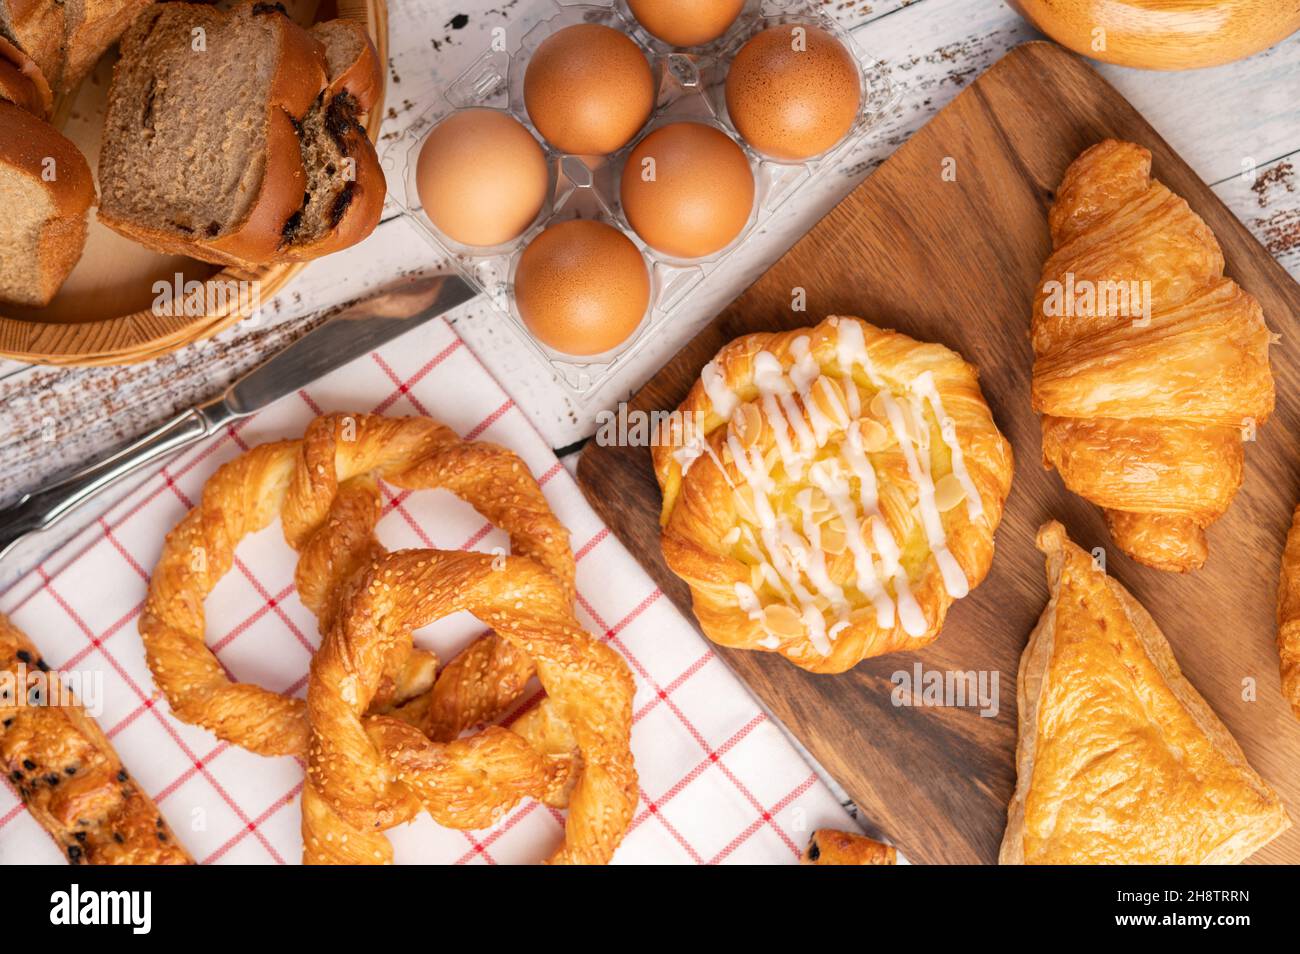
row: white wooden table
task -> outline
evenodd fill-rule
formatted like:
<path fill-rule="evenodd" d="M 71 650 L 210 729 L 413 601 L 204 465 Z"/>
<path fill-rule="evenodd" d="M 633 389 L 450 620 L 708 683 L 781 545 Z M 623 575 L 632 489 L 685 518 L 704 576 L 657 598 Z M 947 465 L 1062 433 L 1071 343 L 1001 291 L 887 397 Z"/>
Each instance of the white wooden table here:
<path fill-rule="evenodd" d="M 595 413 L 625 399 L 707 321 L 939 109 L 1010 48 L 1038 35 L 1010 9 L 996 0 L 822 0 L 823 8 L 851 31 L 861 56 L 886 62 L 902 91 L 901 104 L 813 198 L 786 204 L 777 220 L 695 290 L 690 306 L 592 399 L 576 403 L 522 343 L 515 328 L 479 299 L 457 310 L 452 322 L 556 449 L 572 450 L 593 432 Z M 120 368 L 60 369 L 0 363 L 0 505 L 103 452 L 224 388 L 228 381 L 303 330 L 325 310 L 345 304 L 400 275 L 442 266 L 406 220 L 390 213 L 371 237 L 359 246 L 311 265 L 254 320 L 153 362 Z M 1295 36 L 1267 52 L 1227 67 L 1180 73 L 1155 73 L 1102 65 L 1098 68 L 1148 119 L 1294 276 L 1300 274 L 1300 38 Z M 462 71 L 485 47 L 493 27 L 525 28 L 549 7 L 539 0 L 389 0 L 391 57 L 384 141 L 389 141 L 430 105 L 435 91 Z M 117 493 L 68 518 L 60 527 L 34 538 L 0 563 L 0 591 L 54 550 L 68 535 L 95 516 Z"/>

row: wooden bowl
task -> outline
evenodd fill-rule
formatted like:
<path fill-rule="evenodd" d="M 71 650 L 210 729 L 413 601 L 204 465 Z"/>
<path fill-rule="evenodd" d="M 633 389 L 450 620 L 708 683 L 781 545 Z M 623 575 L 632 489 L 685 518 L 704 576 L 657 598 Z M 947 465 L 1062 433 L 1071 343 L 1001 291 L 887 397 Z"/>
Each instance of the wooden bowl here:
<path fill-rule="evenodd" d="M 157 282 L 174 288 L 177 274 L 185 281 L 223 289 L 231 282 L 257 282 L 258 296 L 263 304 L 304 268 L 304 263 L 278 264 L 252 270 L 208 264 L 187 258 L 157 254 L 100 225 L 92 214 L 84 255 L 56 297 L 43 309 L 6 305 L 0 320 L 0 356 L 26 362 L 57 365 L 100 365 L 133 363 L 153 358 L 214 334 L 249 315 L 249 296 L 206 294 L 207 307 L 172 316 L 159 313 L 153 306 L 162 291 L 154 289 Z M 96 169 L 113 57 L 107 54 L 77 92 L 56 105 L 55 124 L 83 150 L 92 169 Z M 303 25 L 334 18 L 354 19 L 365 26 L 375 46 L 385 75 L 388 58 L 387 13 L 386 0 L 289 0 L 284 4 L 292 17 Z M 366 121 L 372 141 L 377 138 L 383 115 L 383 90 Z"/>
<path fill-rule="evenodd" d="M 1086 57 L 1120 65 L 1159 70 L 1180 70 L 1222 65 L 1251 55 L 1274 45 L 1300 28 L 1300 0 L 1086 0 L 1008 0 L 1011 6 L 1052 39 Z"/>

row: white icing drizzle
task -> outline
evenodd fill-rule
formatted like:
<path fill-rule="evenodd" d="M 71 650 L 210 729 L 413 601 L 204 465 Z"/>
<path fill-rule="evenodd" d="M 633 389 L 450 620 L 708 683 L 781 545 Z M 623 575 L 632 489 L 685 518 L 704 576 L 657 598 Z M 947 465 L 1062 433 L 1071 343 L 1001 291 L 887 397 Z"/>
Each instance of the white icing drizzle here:
<path fill-rule="evenodd" d="M 786 414 L 788 420 L 795 432 L 799 443 L 800 453 L 806 457 L 810 457 L 814 455 L 819 446 L 818 441 L 798 405 L 790 394 L 782 394 L 780 398 L 781 404 Z M 811 399 L 805 396 L 805 405 Z"/>
<path fill-rule="evenodd" d="M 981 498 L 965 465 L 963 452 L 956 437 L 955 425 L 950 427 L 946 422 L 950 421 L 945 412 L 940 395 L 934 383 L 932 372 L 928 370 L 917 376 L 912 388 L 929 402 L 940 425 L 941 436 L 950 451 L 952 471 L 965 491 L 968 515 L 972 521 L 983 515 L 984 511 Z"/>
<path fill-rule="evenodd" d="M 716 413 L 725 421 L 729 421 L 739 401 L 738 395 L 727 386 L 725 379 L 715 361 L 710 361 L 704 367 L 701 374 L 701 381 L 706 394 L 709 398 Z"/>
<path fill-rule="evenodd" d="M 947 546 L 929 462 L 929 430 L 924 405 L 929 402 L 950 452 L 953 473 L 962 485 L 972 520 L 983 513 L 982 503 L 965 466 L 962 451 L 950 426 L 931 372 L 923 372 L 909 386 L 910 395 L 897 399 L 871 363 L 862 326 L 855 320 L 830 319 L 837 332 L 835 350 L 844 397 L 841 405 L 833 389 L 817 387 L 823 373 L 806 334 L 790 343 L 794 362 L 788 372 L 774 354 L 762 350 L 752 358 L 758 406 L 772 431 L 776 450 L 786 474 L 795 481 L 804 477 L 823 494 L 843 527 L 845 543 L 853 558 L 855 588 L 874 604 L 878 626 L 890 629 L 897 619 L 910 636 L 925 633 L 928 623 L 910 588 L 899 545 L 880 511 L 878 479 L 856 427 L 845 431 L 836 456 L 815 461 L 819 451 L 839 432 L 840 419 L 854 420 L 862 415 L 862 398 L 853 375 L 859 365 L 875 389 L 917 490 L 921 522 L 946 588 L 955 598 L 966 595 L 970 584 Z M 752 493 L 759 534 L 742 522 L 740 535 L 758 561 L 755 585 L 739 582 L 734 586 L 738 607 L 752 619 L 762 619 L 765 606 L 755 587 L 769 588 L 799 615 L 811 643 L 818 653 L 829 656 L 834 641 L 848 625 L 852 604 L 843 587 L 832 578 L 810 487 L 795 495 L 799 527 L 774 510 L 769 494 L 776 488 L 768 463 L 757 447 L 747 448 L 731 433 L 725 443 L 743 483 Z M 700 379 L 716 413 L 729 422 L 741 399 L 727 384 L 716 362 L 707 364 Z M 684 472 L 696 458 L 707 452 L 726 478 L 727 472 L 707 440 L 693 440 L 676 453 Z M 770 635 L 759 642 L 767 649 L 778 648 L 782 640 Z M 852 478 L 858 480 L 857 500 L 853 500 Z M 836 619 L 827 627 L 827 609 Z M 821 403 L 831 401 L 828 414 Z"/>
<path fill-rule="evenodd" d="M 705 453 L 706 442 L 702 436 L 694 435 L 671 455 L 679 465 L 684 478 L 696 460 Z"/>
<path fill-rule="evenodd" d="M 886 386 L 882 378 L 876 373 L 869 356 L 862 327 L 856 320 L 836 320 L 835 325 L 837 332 L 837 355 L 840 368 L 846 373 L 850 373 L 855 365 L 861 365 L 870 381 L 877 389 L 884 390 Z"/>
<path fill-rule="evenodd" d="M 891 578 L 897 573 L 900 565 L 900 550 L 879 510 L 877 477 L 863 448 L 860 431 L 851 427 L 842 448 L 842 456 L 850 469 L 859 480 L 859 500 L 864 516 L 863 521 L 872 519 L 872 545 L 880 556 L 884 575 Z"/>
<path fill-rule="evenodd" d="M 680 448 L 673 452 L 673 458 L 680 464 L 683 480 L 694 462 L 702 455 L 706 455 L 711 459 L 730 486 L 735 489 L 729 478 L 725 467 L 710 443 L 706 435 L 696 433 Z"/>
<path fill-rule="evenodd" d="M 807 391 L 821 374 L 821 369 L 811 351 L 811 338 L 806 335 L 801 335 L 792 342 L 791 350 L 797 360 L 790 372 L 790 377 L 795 386 L 801 393 Z"/>
<path fill-rule="evenodd" d="M 880 392 L 884 409 L 902 450 L 910 477 L 917 487 L 919 509 L 928 543 L 939 567 L 945 586 L 950 594 L 958 599 L 969 593 L 969 584 L 960 566 L 946 546 L 946 537 L 939 512 L 934 499 L 935 487 L 930 473 L 928 457 L 919 458 L 909 438 L 901 407 L 890 393 L 884 390 Z"/>
<path fill-rule="evenodd" d="M 767 392 L 761 396 L 764 413 L 773 432 L 775 441 L 785 469 L 792 479 L 800 479 L 803 471 L 802 455 L 794 447 L 791 441 L 785 416 L 775 396 Z"/>
<path fill-rule="evenodd" d="M 832 461 L 822 461 L 810 468 L 809 478 L 826 496 L 846 527 L 846 542 L 853 555 L 857 586 L 875 605 L 878 625 L 884 628 L 892 628 L 894 620 L 894 603 L 883 586 L 861 532 L 861 526 L 856 516 L 856 509 L 850 499 L 848 482 L 829 465 Z"/>
<path fill-rule="evenodd" d="M 925 617 L 911 592 L 906 573 L 901 565 L 892 578 L 898 599 L 900 619 L 906 632 L 910 635 L 916 636 L 925 632 L 927 625 Z"/>
<path fill-rule="evenodd" d="M 729 421 L 739 403 L 739 396 L 728 387 L 716 361 L 710 361 L 702 368 L 701 383 L 715 411 L 725 422 Z M 678 450 L 674 451 L 673 458 L 680 465 L 683 479 L 698 458 L 707 453 L 725 476 L 726 471 L 709 444 L 707 434 L 691 428 L 690 436 Z"/>
<path fill-rule="evenodd" d="M 733 588 L 740 608 L 749 615 L 751 619 L 757 617 L 762 611 L 761 603 L 756 593 L 747 583 L 737 582 Z"/>
<path fill-rule="evenodd" d="M 808 604 L 803 607 L 802 619 L 814 648 L 823 656 L 829 656 L 832 650 L 831 644 L 826 631 L 824 615 L 815 605 Z"/>
<path fill-rule="evenodd" d="M 810 580 L 819 592 L 826 597 L 837 612 L 842 614 L 847 611 L 848 603 L 842 588 L 830 577 L 826 561 L 826 555 L 821 544 L 821 527 L 816 521 L 812 508 L 812 490 L 806 489 L 796 494 L 796 502 L 802 513 L 803 530 L 809 545 L 810 558 L 806 569 Z"/>

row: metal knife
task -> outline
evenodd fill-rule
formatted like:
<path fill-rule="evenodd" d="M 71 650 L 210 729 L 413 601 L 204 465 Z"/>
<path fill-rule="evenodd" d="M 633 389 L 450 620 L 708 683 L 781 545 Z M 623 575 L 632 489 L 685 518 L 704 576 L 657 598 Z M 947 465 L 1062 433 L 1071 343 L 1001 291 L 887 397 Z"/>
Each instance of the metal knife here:
<path fill-rule="evenodd" d="M 121 478 L 160 458 L 168 457 L 217 432 L 227 424 L 250 415 L 333 370 L 473 298 L 477 292 L 458 276 L 443 275 L 404 281 L 346 309 L 304 335 L 230 386 L 221 396 L 186 411 L 143 436 L 111 453 L 105 460 L 86 467 L 58 483 L 25 495 L 14 505 L 0 511 L 0 559 L 25 536 L 47 528 Z"/>

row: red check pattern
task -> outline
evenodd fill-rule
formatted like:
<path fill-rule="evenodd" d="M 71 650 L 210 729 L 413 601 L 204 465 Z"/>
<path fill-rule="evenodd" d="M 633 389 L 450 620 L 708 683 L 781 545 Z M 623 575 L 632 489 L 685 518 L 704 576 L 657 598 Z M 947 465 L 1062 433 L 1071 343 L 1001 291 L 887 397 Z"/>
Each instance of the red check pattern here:
<path fill-rule="evenodd" d="M 215 468 L 258 442 L 301 434 L 309 419 L 328 410 L 434 415 L 467 437 L 494 441 L 514 449 L 536 475 L 557 515 L 570 528 L 578 570 L 578 612 L 583 624 L 625 656 L 637 680 L 633 742 L 641 784 L 641 804 L 616 861 L 638 863 L 792 862 L 815 827 L 853 827 L 839 803 L 693 628 L 683 619 L 589 508 L 572 478 L 513 402 L 448 326 L 439 320 L 352 364 L 177 458 L 0 598 L 0 609 L 30 634 L 52 666 L 101 682 L 99 721 L 136 777 L 149 790 L 195 858 L 207 863 L 291 863 L 300 859 L 299 811 L 303 766 L 293 758 L 265 759 L 219 741 L 207 731 L 177 721 L 153 686 L 136 629 L 146 584 L 166 531 L 186 512 Z M 319 640 L 314 619 L 302 606 L 292 584 L 293 557 L 276 524 L 241 544 L 234 567 L 207 601 L 209 643 L 231 676 L 299 696 L 305 691 L 307 663 Z M 520 863 L 547 856 L 562 836 L 563 814 L 528 802 L 485 831 L 459 832 L 442 829 L 425 817 L 392 832 L 398 862 Z M 387 488 L 379 535 L 386 546 L 490 550 L 508 546 L 507 537 L 465 504 L 443 491 L 409 493 Z M 59 862 L 63 857 L 7 787 L 0 791 L 0 863 Z M 467 616 L 443 620 L 416 635 L 446 661 L 483 629 Z M 536 703 L 536 692 L 521 701 L 507 723 Z"/>

